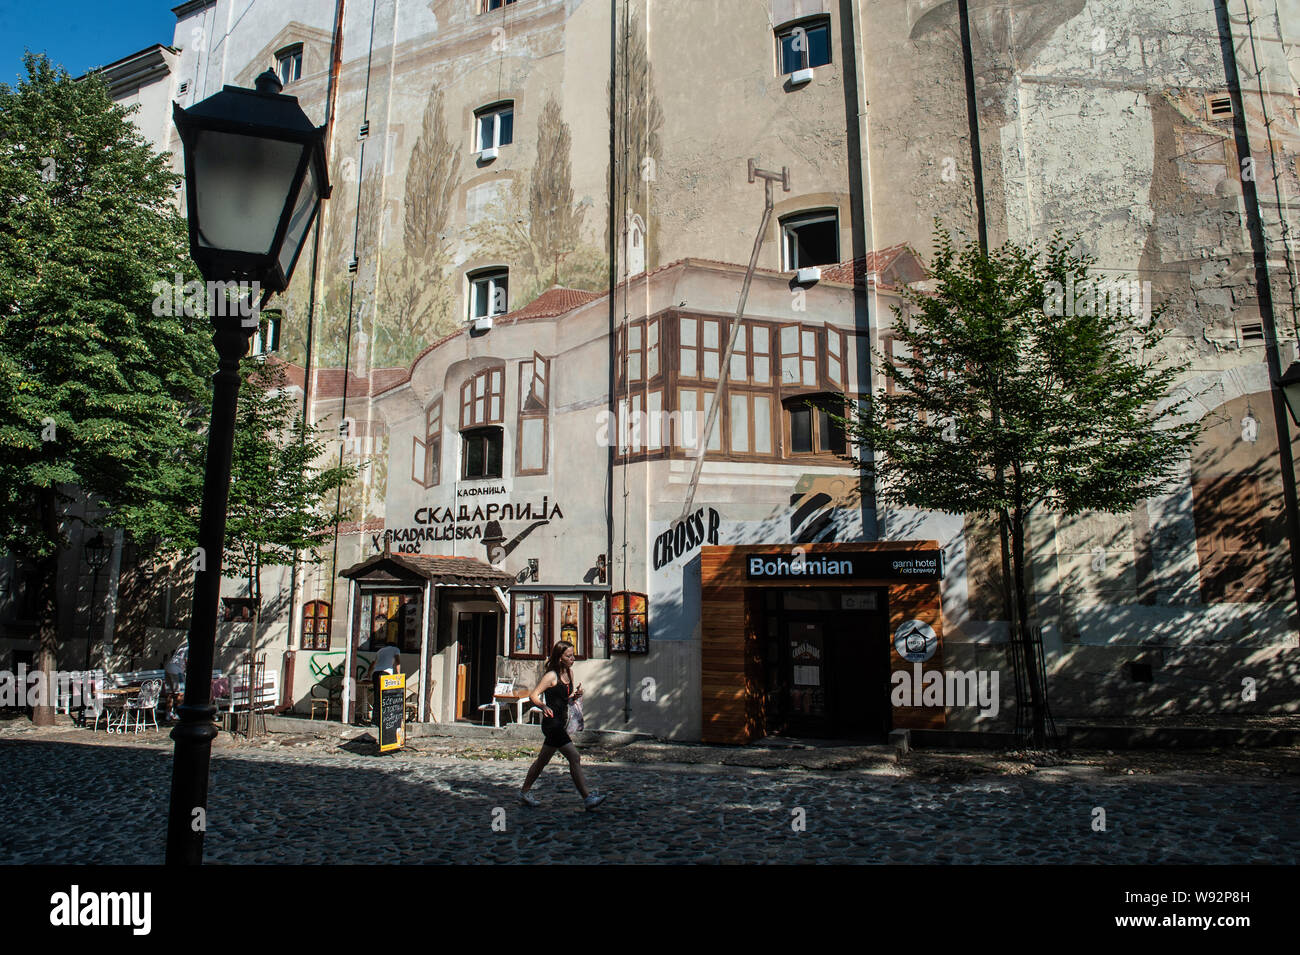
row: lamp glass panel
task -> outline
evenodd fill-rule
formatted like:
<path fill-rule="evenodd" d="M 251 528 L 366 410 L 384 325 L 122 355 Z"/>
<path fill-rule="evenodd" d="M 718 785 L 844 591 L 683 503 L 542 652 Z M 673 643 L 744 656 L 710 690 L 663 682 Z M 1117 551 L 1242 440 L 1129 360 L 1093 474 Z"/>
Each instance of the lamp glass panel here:
<path fill-rule="evenodd" d="M 317 200 L 317 187 L 314 164 L 309 163 L 295 202 L 289 224 L 279 257 L 280 268 L 288 279 L 290 269 L 305 238 Z"/>
<path fill-rule="evenodd" d="M 287 202 L 300 156 L 305 147 L 301 144 L 205 130 L 198 133 L 193 146 L 194 187 L 196 199 L 198 239 L 201 246 L 231 251 L 267 254 L 271 252 L 278 225 Z"/>

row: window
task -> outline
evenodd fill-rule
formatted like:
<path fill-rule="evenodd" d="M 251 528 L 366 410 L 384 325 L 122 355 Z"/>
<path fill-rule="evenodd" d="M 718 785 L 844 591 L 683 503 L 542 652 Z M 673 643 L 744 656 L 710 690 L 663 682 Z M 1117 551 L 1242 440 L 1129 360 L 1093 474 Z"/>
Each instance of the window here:
<path fill-rule="evenodd" d="M 485 108 L 476 112 L 476 149 L 480 151 L 511 144 L 513 140 L 513 103 L 506 103 Z"/>
<path fill-rule="evenodd" d="M 515 3 L 517 0 L 481 0 L 480 12 L 484 13 Z"/>
<path fill-rule="evenodd" d="M 545 473 L 548 461 L 548 430 L 549 360 L 535 353 L 532 360 L 521 362 L 519 368 L 519 383 L 520 405 L 518 423 L 518 443 L 517 474 L 536 474 Z"/>
<path fill-rule="evenodd" d="M 477 319 L 506 313 L 508 304 L 508 270 L 501 269 L 470 274 L 470 320 Z"/>
<path fill-rule="evenodd" d="M 414 437 L 412 476 L 414 482 L 426 488 L 438 485 L 440 480 L 442 413 L 442 398 L 438 397 L 426 411 L 425 440 Z"/>
<path fill-rule="evenodd" d="M 844 367 L 845 360 L 844 356 L 845 348 L 843 333 L 838 329 L 827 327 L 826 331 L 827 339 L 827 378 L 828 382 L 843 390 L 846 384 L 846 377 Z"/>
<path fill-rule="evenodd" d="M 674 442 L 677 447 L 692 451 L 697 451 L 708 420 L 708 416 L 714 397 L 713 389 L 681 388 L 678 391 L 678 421 L 674 422 Z M 721 434 L 724 422 L 720 414 L 710 434 L 707 449 L 711 451 L 721 450 Z"/>
<path fill-rule="evenodd" d="M 461 402 L 460 429 L 464 429 L 488 424 L 500 424 L 503 420 L 502 412 L 504 384 L 504 364 L 483 370 L 463 383 L 461 390 Z"/>
<path fill-rule="evenodd" d="M 770 394 L 733 391 L 729 395 L 729 448 L 732 454 L 770 456 L 773 450 L 772 423 L 772 398 Z"/>
<path fill-rule="evenodd" d="M 802 23 L 781 29 L 778 34 L 780 73 L 786 75 L 800 69 L 822 66 L 831 63 L 830 44 L 830 26 L 828 18 Z"/>
<path fill-rule="evenodd" d="M 845 433 L 841 425 L 832 419 L 828 411 L 842 412 L 837 406 L 837 399 L 829 395 L 814 395 L 790 399 L 784 403 L 787 426 L 787 456 L 803 454 L 844 454 L 846 449 Z"/>
<path fill-rule="evenodd" d="M 721 340 L 721 323 L 719 319 L 687 317 L 683 315 L 680 320 L 680 345 L 679 368 L 682 378 L 698 378 L 716 381 L 719 375 L 722 349 Z"/>
<path fill-rule="evenodd" d="M 301 641 L 301 649 L 330 650 L 330 640 L 331 608 L 327 601 L 316 600 L 307 602 L 303 609 L 303 623 Z"/>
<path fill-rule="evenodd" d="M 781 372 L 781 385 L 789 386 L 817 387 L 817 357 L 816 348 L 817 332 L 813 329 L 793 324 L 781 326 L 779 333 Z"/>
<path fill-rule="evenodd" d="M 513 658 L 545 658 L 557 642 L 566 641 L 574 645 L 576 659 L 587 659 L 591 654 L 594 628 L 597 636 L 596 645 L 602 653 L 607 643 L 606 598 L 604 594 L 595 596 L 578 593 L 514 593 L 509 652 Z"/>
<path fill-rule="evenodd" d="M 302 44 L 297 44 L 278 51 L 275 55 L 276 59 L 276 73 L 284 87 L 301 78 L 302 72 Z"/>
<path fill-rule="evenodd" d="M 250 354 L 255 356 L 269 354 L 279 349 L 281 328 L 283 315 L 281 310 L 268 310 L 261 311 L 258 330 L 254 334 Z"/>
<path fill-rule="evenodd" d="M 487 427 L 462 432 L 463 454 L 463 462 L 462 477 L 467 480 L 497 478 L 502 477 L 502 429 L 498 427 Z"/>
<path fill-rule="evenodd" d="M 618 360 L 620 382 L 624 384 L 655 379 L 660 375 L 660 324 L 658 318 L 650 320 L 630 323 L 620 332 Z"/>
<path fill-rule="evenodd" d="M 612 595 L 611 600 L 610 627 L 610 652 L 648 653 L 648 616 L 646 595 L 637 593 L 620 592 Z"/>
<path fill-rule="evenodd" d="M 540 594 L 514 593 L 512 597 L 513 607 L 512 617 L 513 625 L 511 633 L 510 656 L 516 658 L 542 658 L 546 651 L 545 627 L 546 621 L 546 595 Z"/>
<path fill-rule="evenodd" d="M 790 271 L 812 266 L 834 264 L 839 262 L 839 238 L 838 215 L 834 209 L 818 212 L 804 213 L 782 219 L 782 250 L 784 270 Z"/>

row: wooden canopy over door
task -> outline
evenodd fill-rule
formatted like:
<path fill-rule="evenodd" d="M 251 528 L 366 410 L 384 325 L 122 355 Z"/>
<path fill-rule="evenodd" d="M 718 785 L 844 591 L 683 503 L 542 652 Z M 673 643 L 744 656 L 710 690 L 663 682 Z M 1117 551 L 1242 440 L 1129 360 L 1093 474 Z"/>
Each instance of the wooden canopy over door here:
<path fill-rule="evenodd" d="M 773 588 L 888 588 L 889 629 L 891 635 L 907 619 L 921 619 L 932 626 L 938 638 L 938 651 L 923 667 L 927 671 L 943 667 L 942 609 L 939 580 L 901 579 L 897 576 L 758 580 L 747 577 L 746 562 L 751 555 L 791 555 L 790 545 L 703 546 L 701 556 L 702 656 L 701 660 L 702 738 L 704 742 L 742 744 L 763 736 L 765 691 L 758 629 L 761 590 Z M 892 552 L 939 552 L 937 541 L 800 545 L 807 559 Z M 893 726 L 913 728 L 941 728 L 947 723 L 944 709 L 932 707 L 898 707 L 893 710 Z M 891 649 L 891 670 L 911 670 L 913 666 Z"/>

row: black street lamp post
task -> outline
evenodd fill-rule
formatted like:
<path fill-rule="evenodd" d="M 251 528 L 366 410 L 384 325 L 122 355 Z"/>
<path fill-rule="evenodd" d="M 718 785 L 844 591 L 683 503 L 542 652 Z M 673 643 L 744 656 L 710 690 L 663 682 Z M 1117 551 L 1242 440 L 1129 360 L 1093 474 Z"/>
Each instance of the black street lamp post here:
<path fill-rule="evenodd" d="M 321 201 L 330 193 L 324 153 L 324 127 L 314 127 L 294 97 L 282 95 L 280 80 L 269 70 L 256 79 L 256 91 L 231 86 L 186 110 L 174 104 L 174 118 L 184 146 L 188 220 L 191 254 L 210 287 L 219 282 L 223 297 L 228 283 L 252 283 L 239 291 L 250 296 L 238 311 L 243 313 L 260 292 L 264 297 L 285 290 Z M 202 862 L 211 743 L 217 732 L 211 700 L 211 681 L 241 357 L 245 356 L 257 320 L 228 315 L 224 300 L 208 292 L 209 305 L 215 305 L 213 340 L 218 353 L 201 510 L 184 702 L 179 708 L 180 723 L 172 732 L 175 748 L 165 862 L 170 865 L 196 865 Z"/>

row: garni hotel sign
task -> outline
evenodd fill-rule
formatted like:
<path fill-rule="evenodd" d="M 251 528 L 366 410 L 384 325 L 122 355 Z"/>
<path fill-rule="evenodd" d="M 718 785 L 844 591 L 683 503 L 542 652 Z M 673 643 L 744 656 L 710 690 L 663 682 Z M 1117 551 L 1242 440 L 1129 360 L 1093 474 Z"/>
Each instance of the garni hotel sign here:
<path fill-rule="evenodd" d="M 752 580 L 899 580 L 918 581 L 943 579 L 942 553 L 938 550 L 882 550 L 878 551 L 850 552 L 840 551 L 813 555 L 790 551 L 768 554 L 751 554 L 746 557 L 746 578 Z"/>

